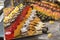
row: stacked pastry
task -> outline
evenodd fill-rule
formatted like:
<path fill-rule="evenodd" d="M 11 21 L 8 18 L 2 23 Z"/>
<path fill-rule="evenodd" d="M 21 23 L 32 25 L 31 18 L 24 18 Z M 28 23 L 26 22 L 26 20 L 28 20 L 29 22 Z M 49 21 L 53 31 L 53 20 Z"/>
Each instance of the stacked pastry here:
<path fill-rule="evenodd" d="M 53 5 L 53 6 L 47 3 L 41 2 L 43 3 L 39 3 L 33 4 L 31 5 L 38 11 L 44 14 L 45 15 L 49 16 L 56 20 L 59 20 L 60 18 L 60 8 L 58 7 Z"/>
<path fill-rule="evenodd" d="M 11 8 L 6 8 L 4 9 L 5 17 L 4 17 L 4 25 L 5 27 L 9 26 L 14 21 L 14 22 L 17 17 L 20 13 L 22 9 L 20 7 L 22 6 L 20 6 L 21 4 L 19 6 L 17 6 L 15 8 L 14 7 L 11 7 Z M 21 9 L 19 10 L 19 8 Z M 19 6 L 20 6 L 20 7 Z M 23 7 L 23 6 L 22 7 Z M 7 12 L 8 11 L 8 12 Z"/>
<path fill-rule="evenodd" d="M 21 29 L 19 27 L 23 27 L 21 26 L 18 27 L 19 24 L 23 21 L 30 7 L 31 6 L 26 6 L 22 8 L 20 5 L 19 6 L 15 6 L 17 7 L 6 17 L 12 17 L 10 18 L 6 18 L 5 16 L 4 21 L 4 22 L 6 26 L 7 27 L 8 26 L 8 28 L 5 29 L 5 34 L 7 38 L 8 40 L 8 38 L 12 38 L 15 37 L 14 34 L 16 35 L 15 32 L 16 32 L 20 33 L 18 31 L 14 31 L 18 29 L 18 28 Z M 9 27 L 7 24 L 10 23 Z M 11 20 L 16 19 L 13 21 Z M 8 22 L 6 22 L 7 19 Z M 21 7 L 22 9 L 19 8 Z M 20 10 L 21 10 L 21 11 L 20 12 Z M 16 16 L 16 17 L 15 18 L 15 16 Z M 5 19 L 6 19 L 6 20 L 5 21 Z M 19 29 L 19 31 L 20 31 L 20 30 Z M 9 33 L 9 34 L 8 35 L 8 33 Z M 13 34 L 13 35 L 12 36 L 12 34 Z"/>

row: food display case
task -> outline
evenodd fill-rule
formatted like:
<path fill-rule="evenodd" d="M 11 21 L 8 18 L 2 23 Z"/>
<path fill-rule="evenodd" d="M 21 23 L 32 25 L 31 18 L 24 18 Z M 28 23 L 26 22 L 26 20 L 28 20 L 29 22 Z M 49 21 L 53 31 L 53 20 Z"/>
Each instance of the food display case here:
<path fill-rule="evenodd" d="M 30 37 L 40 35 L 36 38 L 43 39 L 47 39 L 47 40 L 51 38 L 54 38 L 56 35 L 57 33 L 59 36 L 60 32 L 59 33 L 60 29 L 60 6 L 52 1 L 52 2 L 45 0 L 11 0 L 7 1 L 7 0 L 4 2 L 6 3 L 5 6 L 4 11 L 3 9 L 4 15 L 4 21 L 3 19 L 4 24 L 2 25 L 4 25 L 5 35 L 6 40 L 10 40 L 17 39 L 18 40 L 20 37 L 20 39 L 26 37 Z M 32 38 L 31 40 L 33 40 Z"/>

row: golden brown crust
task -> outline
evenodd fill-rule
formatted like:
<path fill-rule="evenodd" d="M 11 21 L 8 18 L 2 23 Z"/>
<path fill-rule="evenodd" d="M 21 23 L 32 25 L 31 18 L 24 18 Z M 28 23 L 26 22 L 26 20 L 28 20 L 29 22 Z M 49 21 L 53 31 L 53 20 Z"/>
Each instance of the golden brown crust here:
<path fill-rule="evenodd" d="M 4 15 L 6 16 L 10 15 L 8 14 L 12 12 L 11 11 L 15 8 L 13 7 L 10 7 L 6 8 L 2 11 L 4 11 Z"/>

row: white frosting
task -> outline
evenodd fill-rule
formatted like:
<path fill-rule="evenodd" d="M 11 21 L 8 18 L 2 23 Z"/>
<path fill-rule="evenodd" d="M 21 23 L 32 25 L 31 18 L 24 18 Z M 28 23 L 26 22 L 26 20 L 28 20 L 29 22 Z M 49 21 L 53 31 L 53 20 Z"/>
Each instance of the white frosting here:
<path fill-rule="evenodd" d="M 21 32 L 26 32 L 27 30 L 26 26 L 25 28 L 24 26 L 21 30 Z"/>
<path fill-rule="evenodd" d="M 36 10 L 32 10 L 32 12 L 30 16 L 25 23 L 25 25 L 24 23 L 22 30 L 20 31 L 25 32 L 29 29 L 27 29 L 29 24 L 30 24 L 30 21 L 34 19 L 32 18 L 35 17 Z M 24 27 L 25 26 L 26 24 L 26 27 Z"/>
<path fill-rule="evenodd" d="M 39 30 L 43 27 L 45 26 L 43 24 L 45 23 L 39 22 L 35 28 L 37 29 L 35 30 Z"/>
<path fill-rule="evenodd" d="M 8 35 L 12 33 L 11 32 L 7 32 L 4 34 Z"/>

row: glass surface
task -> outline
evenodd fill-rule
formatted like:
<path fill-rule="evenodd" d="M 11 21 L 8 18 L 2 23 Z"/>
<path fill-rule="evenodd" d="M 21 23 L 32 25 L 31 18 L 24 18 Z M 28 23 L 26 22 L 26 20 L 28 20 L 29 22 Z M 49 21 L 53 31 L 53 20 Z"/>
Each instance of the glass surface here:
<path fill-rule="evenodd" d="M 2 20 L 3 18 L 3 12 L 0 16 L 0 37 L 3 37 L 4 35 L 4 31 L 3 33 L 4 29 Z M 0 0 L 0 11 L 4 6 L 4 0 Z"/>
<path fill-rule="evenodd" d="M 0 37 L 3 37 L 4 36 L 3 27 L 3 22 L 0 22 Z"/>

